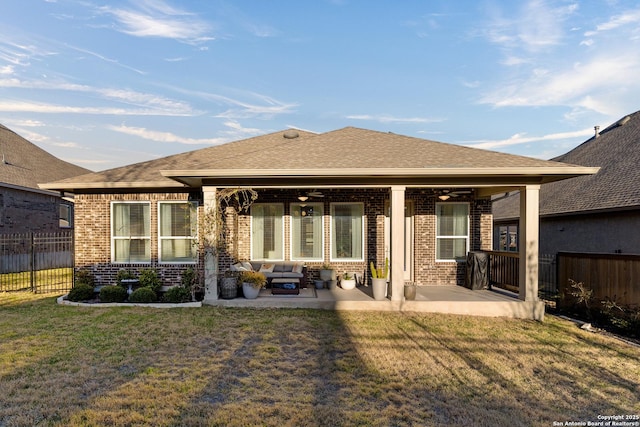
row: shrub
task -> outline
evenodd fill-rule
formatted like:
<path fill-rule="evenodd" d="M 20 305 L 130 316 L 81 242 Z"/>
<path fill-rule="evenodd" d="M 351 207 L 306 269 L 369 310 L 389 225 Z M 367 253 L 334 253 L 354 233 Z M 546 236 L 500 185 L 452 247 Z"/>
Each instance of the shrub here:
<path fill-rule="evenodd" d="M 141 288 L 148 287 L 152 289 L 156 293 L 158 293 L 162 287 L 162 283 L 155 269 L 143 269 L 140 273 L 138 278 L 140 283 Z"/>
<path fill-rule="evenodd" d="M 69 293 L 67 297 L 68 300 L 76 302 L 79 301 L 84 301 L 89 300 L 94 298 L 94 290 L 93 286 L 83 283 L 79 283 L 74 286 Z"/>
<path fill-rule="evenodd" d="M 124 302 L 127 298 L 128 295 L 126 290 L 123 287 L 114 285 L 108 285 L 101 288 L 99 296 L 101 302 L 109 303 L 113 303 Z"/>
<path fill-rule="evenodd" d="M 156 293 L 152 288 L 148 287 L 141 287 L 133 292 L 129 297 L 129 302 L 136 303 L 151 303 L 157 301 L 157 297 Z"/>
<path fill-rule="evenodd" d="M 180 303 L 187 302 L 191 301 L 191 292 L 187 288 L 179 286 L 175 286 L 171 288 L 164 294 L 163 299 L 164 302 L 173 303 Z"/>
<path fill-rule="evenodd" d="M 93 277 L 89 271 L 87 270 L 77 270 L 74 275 L 74 283 L 77 284 L 84 284 L 89 285 L 93 287 L 94 285 L 94 281 Z"/>

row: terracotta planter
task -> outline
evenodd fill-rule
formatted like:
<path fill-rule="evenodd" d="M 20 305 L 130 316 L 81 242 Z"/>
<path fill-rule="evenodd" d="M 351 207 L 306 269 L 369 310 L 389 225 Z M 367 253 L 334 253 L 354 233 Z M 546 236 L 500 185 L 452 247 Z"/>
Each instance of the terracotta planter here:
<path fill-rule="evenodd" d="M 387 293 L 387 278 L 371 278 L 372 284 L 373 294 L 374 300 L 382 300 L 386 299 Z"/>

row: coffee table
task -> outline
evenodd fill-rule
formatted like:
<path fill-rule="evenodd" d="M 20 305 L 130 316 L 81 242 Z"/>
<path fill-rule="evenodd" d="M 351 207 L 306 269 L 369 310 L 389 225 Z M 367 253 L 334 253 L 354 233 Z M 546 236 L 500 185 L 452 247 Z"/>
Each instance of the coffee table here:
<path fill-rule="evenodd" d="M 282 294 L 298 295 L 300 292 L 300 283 L 299 279 L 295 278 L 273 278 L 270 283 L 271 283 L 271 293 L 275 295 L 284 295 Z M 295 285 L 295 287 L 287 286 L 286 287 L 283 285 Z"/>

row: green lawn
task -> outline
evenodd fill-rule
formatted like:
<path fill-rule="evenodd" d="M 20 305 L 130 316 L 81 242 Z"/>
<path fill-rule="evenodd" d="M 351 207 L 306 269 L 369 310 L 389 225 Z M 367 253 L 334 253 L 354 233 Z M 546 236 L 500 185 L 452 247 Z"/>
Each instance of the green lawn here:
<path fill-rule="evenodd" d="M 67 425 L 239 426 L 256 425 L 279 426 L 429 426 L 552 426 L 554 421 L 598 421 L 598 415 L 640 414 L 640 349 L 608 337 L 580 330 L 573 324 L 548 315 L 545 322 L 426 314 L 216 308 L 160 309 L 128 307 L 92 308 L 57 306 L 52 295 L 0 294 L 0 426 Z"/>

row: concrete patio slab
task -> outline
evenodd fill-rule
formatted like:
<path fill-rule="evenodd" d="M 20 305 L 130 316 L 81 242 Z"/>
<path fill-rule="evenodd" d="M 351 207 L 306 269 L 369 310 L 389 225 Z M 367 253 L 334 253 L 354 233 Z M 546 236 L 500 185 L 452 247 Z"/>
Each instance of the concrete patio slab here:
<path fill-rule="evenodd" d="M 415 301 L 392 301 L 388 298 L 381 301 L 373 300 L 371 287 L 361 286 L 351 290 L 337 288 L 333 290 L 323 289 L 317 290 L 309 288 L 301 290 L 301 295 L 271 295 L 269 290 L 263 290 L 257 299 L 238 298 L 226 300 L 222 299 L 204 302 L 205 305 L 228 307 L 287 308 L 305 308 L 335 310 L 388 311 L 410 311 L 497 317 L 506 317 L 544 320 L 544 303 L 540 301 L 520 301 L 515 294 L 500 290 L 472 290 L 458 286 L 418 286 Z"/>

